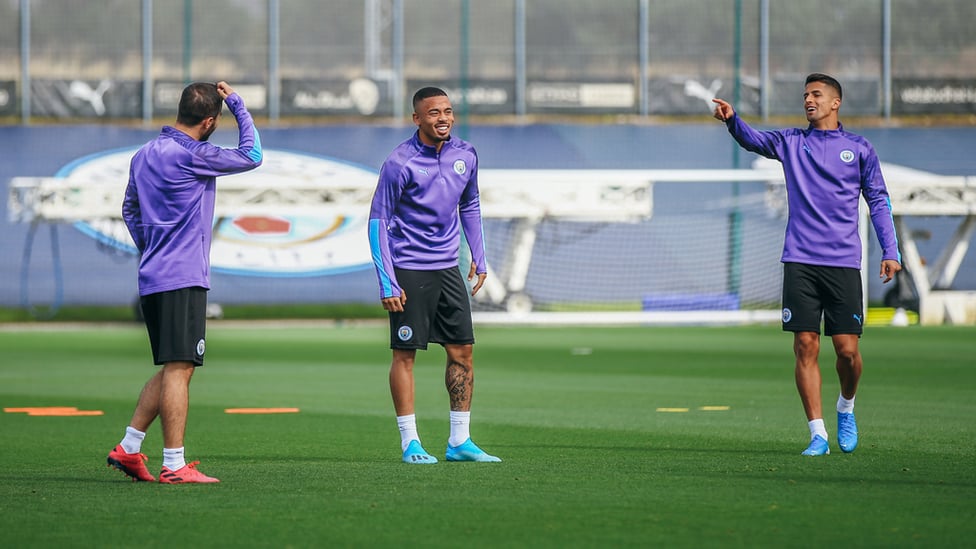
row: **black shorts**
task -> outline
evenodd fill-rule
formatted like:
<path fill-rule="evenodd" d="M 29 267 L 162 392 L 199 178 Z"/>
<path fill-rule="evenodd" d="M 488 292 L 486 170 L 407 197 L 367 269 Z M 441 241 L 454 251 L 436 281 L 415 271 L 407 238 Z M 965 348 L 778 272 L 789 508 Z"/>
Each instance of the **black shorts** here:
<path fill-rule="evenodd" d="M 193 287 L 152 294 L 141 297 L 141 306 L 151 344 L 154 362 L 157 365 L 178 361 L 191 362 L 196 366 L 202 366 L 204 359 L 206 322 L 207 290 L 199 287 Z"/>
<path fill-rule="evenodd" d="M 862 334 L 864 317 L 861 275 L 859 269 L 819 266 L 795 263 L 784 263 L 782 327 L 784 331 L 800 332 L 805 331 L 820 333 L 821 317 L 823 318 L 824 334 L 828 336 L 840 334 Z"/>
<path fill-rule="evenodd" d="M 395 269 L 397 281 L 408 297 L 403 312 L 390 312 L 391 349 L 427 349 L 428 343 L 447 344 L 474 344 L 474 338 L 468 289 L 457 267 L 434 271 Z"/>

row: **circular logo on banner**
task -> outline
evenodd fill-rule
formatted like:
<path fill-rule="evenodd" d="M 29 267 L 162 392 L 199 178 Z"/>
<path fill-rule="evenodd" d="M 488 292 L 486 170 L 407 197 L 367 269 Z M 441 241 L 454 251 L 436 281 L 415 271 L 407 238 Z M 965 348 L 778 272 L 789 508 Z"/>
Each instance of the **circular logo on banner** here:
<path fill-rule="evenodd" d="M 457 174 L 462 175 L 466 173 L 466 163 L 462 160 L 458 160 L 454 162 L 453 167 L 454 170 Z"/>
<path fill-rule="evenodd" d="M 841 151 L 840 158 L 844 163 L 851 163 L 855 158 L 854 152 L 848 149 Z"/>
<path fill-rule="evenodd" d="M 413 331 L 411 327 L 405 325 L 398 328 L 398 338 L 402 341 L 407 341 L 411 339 L 413 335 Z"/>
<path fill-rule="evenodd" d="M 376 184 L 377 174 L 373 171 L 336 160 L 305 154 L 265 149 L 263 165 L 257 170 L 218 178 L 216 206 L 210 258 L 212 272 L 247 276 L 298 277 L 328 275 L 365 270 L 372 267 L 367 234 L 369 201 Z M 128 175 L 129 163 L 137 148 L 104 152 L 78 159 L 62 168 L 56 175 L 83 193 L 87 185 L 106 202 L 103 211 L 76 223 L 76 228 L 104 245 L 133 254 L 137 251 L 120 216 Z"/>
<path fill-rule="evenodd" d="M 790 309 L 788 308 L 784 308 L 782 312 L 782 322 L 785 323 L 789 323 L 792 318 L 792 313 Z"/>

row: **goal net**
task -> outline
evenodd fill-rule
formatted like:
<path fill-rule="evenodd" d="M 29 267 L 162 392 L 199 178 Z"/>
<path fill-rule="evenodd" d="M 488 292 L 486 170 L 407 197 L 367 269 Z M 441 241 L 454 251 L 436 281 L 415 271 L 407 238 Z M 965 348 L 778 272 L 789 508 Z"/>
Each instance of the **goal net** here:
<path fill-rule="evenodd" d="M 570 324 L 714 324 L 775 322 L 779 320 L 782 279 L 780 259 L 786 219 L 785 187 L 778 162 L 757 160 L 750 169 L 720 170 L 479 170 L 490 276 L 474 301 L 476 322 Z M 221 180 L 210 268 L 224 277 L 225 303 L 251 303 L 258 293 L 269 303 L 320 301 L 375 302 L 375 281 L 365 233 L 376 176 L 373 171 L 335 160 L 299 153 L 267 150 L 263 168 Z M 967 271 L 966 255 L 976 234 L 976 185 L 972 176 L 942 176 L 882 163 L 892 201 L 910 292 L 915 291 L 921 324 L 972 323 L 976 316 L 976 293 L 956 276 Z M 92 156 L 50 177 L 11 178 L 7 204 L 9 222 L 29 223 L 20 268 L 21 303 L 32 307 L 29 288 L 51 280 L 56 304 L 63 298 L 60 249 L 52 226 L 50 267 L 53 277 L 31 267 L 32 236 L 40 224 L 71 223 L 113 256 L 135 257 L 135 250 L 119 214 L 131 149 Z M 102 292 L 101 303 L 114 304 L 127 298 L 117 291 L 102 291 L 122 285 L 123 270 L 99 270 L 98 278 L 78 274 L 91 264 L 84 248 L 70 248 L 70 298 L 87 304 L 97 290 Z M 869 219 L 862 201 L 860 225 L 864 265 L 867 260 Z M 939 252 L 933 261 L 924 261 L 917 239 L 938 240 L 926 249 Z M 863 269 L 862 282 L 867 290 L 869 269 Z M 6 276 L 8 287 L 18 277 Z"/>
<path fill-rule="evenodd" d="M 482 172 L 482 208 L 485 216 L 490 275 L 474 303 L 479 322 L 602 323 L 734 323 L 778 320 L 782 284 L 781 252 L 785 225 L 785 191 L 782 185 L 772 183 L 781 179 L 781 171 L 717 170 L 501 171 Z"/>
<path fill-rule="evenodd" d="M 785 221 L 785 198 L 779 170 L 485 170 L 479 172 L 490 275 L 474 303 L 478 322 L 607 323 L 736 323 L 776 320 L 781 289 L 780 253 Z M 366 246 L 365 223 L 376 175 L 344 164 L 280 151 L 268 151 L 263 173 L 226 177 L 221 186 L 211 265 L 215 272 L 260 279 L 263 290 L 293 289 L 304 297 L 317 277 L 328 276 L 333 287 L 343 275 L 350 288 L 369 287 L 362 294 L 343 292 L 344 299 L 374 301 L 371 260 Z M 10 185 L 9 215 L 13 222 L 70 222 L 105 248 L 132 255 L 136 252 L 119 215 L 124 183 L 123 175 L 131 150 L 102 155 L 56 178 L 15 178 Z M 253 294 L 240 291 L 230 297 L 243 301 Z M 29 280 L 29 262 L 24 262 L 21 279 Z"/>

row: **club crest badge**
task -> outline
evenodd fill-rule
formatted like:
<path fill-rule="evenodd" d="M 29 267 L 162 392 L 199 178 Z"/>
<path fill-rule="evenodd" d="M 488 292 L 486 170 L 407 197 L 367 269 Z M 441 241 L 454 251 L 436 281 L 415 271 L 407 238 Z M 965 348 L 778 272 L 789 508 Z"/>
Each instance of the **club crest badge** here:
<path fill-rule="evenodd" d="M 458 160 L 454 162 L 453 167 L 454 171 L 459 175 L 464 175 L 466 172 L 466 163 L 462 160 Z"/>
<path fill-rule="evenodd" d="M 401 341 L 407 341 L 411 339 L 413 335 L 413 331 L 411 327 L 404 325 L 399 328 L 397 333 L 398 337 Z"/>
<path fill-rule="evenodd" d="M 841 161 L 845 163 L 852 163 L 855 158 L 854 152 L 848 149 L 844 149 L 846 150 L 841 151 L 840 156 Z"/>
<path fill-rule="evenodd" d="M 782 312 L 782 322 L 784 323 L 788 323 L 791 321 L 792 317 L 792 311 L 788 308 L 784 308 Z"/>

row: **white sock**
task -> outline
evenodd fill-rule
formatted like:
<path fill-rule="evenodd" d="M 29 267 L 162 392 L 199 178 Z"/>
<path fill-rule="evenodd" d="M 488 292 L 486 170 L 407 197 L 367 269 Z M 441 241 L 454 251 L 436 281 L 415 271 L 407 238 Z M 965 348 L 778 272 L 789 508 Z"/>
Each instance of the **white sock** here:
<path fill-rule="evenodd" d="M 854 403 L 856 396 L 851 398 L 850 400 L 844 398 L 842 394 L 840 394 L 836 406 L 837 412 L 842 413 L 853 413 L 854 407 Z"/>
<path fill-rule="evenodd" d="M 406 450 L 407 447 L 412 440 L 420 441 L 416 423 L 416 418 L 414 413 L 409 415 L 401 416 L 397 416 L 397 423 L 401 437 L 401 451 Z"/>
<path fill-rule="evenodd" d="M 450 436 L 447 444 L 453 447 L 457 447 L 466 441 L 470 436 L 470 412 L 450 411 Z"/>
<path fill-rule="evenodd" d="M 824 420 L 821 418 L 807 422 L 809 427 L 811 435 L 811 441 L 816 435 L 820 435 L 824 440 L 828 440 L 828 436 L 825 427 Z"/>
<path fill-rule="evenodd" d="M 184 456 L 184 447 L 178 448 L 163 448 L 163 461 L 162 466 L 168 468 L 172 471 L 176 471 L 184 467 L 186 464 Z"/>
<path fill-rule="evenodd" d="M 129 425 L 126 429 L 125 435 L 120 444 L 125 452 L 129 454 L 135 454 L 141 452 L 141 445 L 146 435 L 147 434 L 130 426 Z"/>

